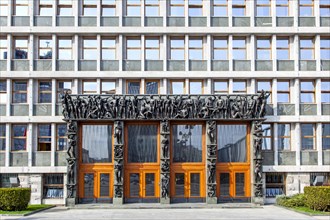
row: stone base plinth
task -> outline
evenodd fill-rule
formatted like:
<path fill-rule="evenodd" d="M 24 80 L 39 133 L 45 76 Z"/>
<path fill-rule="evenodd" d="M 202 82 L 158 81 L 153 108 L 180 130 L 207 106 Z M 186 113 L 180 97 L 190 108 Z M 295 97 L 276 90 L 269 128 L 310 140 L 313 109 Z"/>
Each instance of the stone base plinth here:
<path fill-rule="evenodd" d="M 254 197 L 253 196 L 252 201 L 254 204 L 264 205 L 265 201 L 263 197 Z"/>
<path fill-rule="evenodd" d="M 206 199 L 206 203 L 209 204 L 217 204 L 217 197 L 207 197 Z"/>
<path fill-rule="evenodd" d="M 76 202 L 76 199 L 74 198 L 66 198 L 66 202 L 65 205 L 69 207 L 71 207 L 75 206 Z"/>
<path fill-rule="evenodd" d="M 123 200 L 124 202 L 123 198 L 113 198 L 113 205 L 123 205 L 124 204 Z"/>
<path fill-rule="evenodd" d="M 163 204 L 170 204 L 170 198 L 160 198 L 160 203 Z"/>

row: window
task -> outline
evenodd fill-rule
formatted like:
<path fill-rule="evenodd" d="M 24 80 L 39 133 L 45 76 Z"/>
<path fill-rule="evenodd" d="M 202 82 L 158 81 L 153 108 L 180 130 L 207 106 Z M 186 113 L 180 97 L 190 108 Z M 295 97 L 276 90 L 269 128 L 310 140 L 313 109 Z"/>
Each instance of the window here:
<path fill-rule="evenodd" d="M 228 60 L 228 42 L 227 38 L 214 38 L 213 43 L 213 60 Z"/>
<path fill-rule="evenodd" d="M 263 134 L 262 150 L 270 150 L 274 149 L 272 147 L 273 143 L 272 145 L 273 128 L 272 124 L 262 124 Z"/>
<path fill-rule="evenodd" d="M 245 16 L 246 10 L 245 11 L 246 7 L 246 1 L 244 0 L 232 0 L 232 12 L 233 16 Z"/>
<path fill-rule="evenodd" d="M 83 59 L 86 60 L 96 60 L 97 54 L 97 42 L 96 38 L 84 38 L 83 41 Z"/>
<path fill-rule="evenodd" d="M 86 16 L 97 16 L 97 1 L 93 0 L 82 0 L 83 2 L 83 12 L 82 10 L 83 14 L 81 15 Z"/>
<path fill-rule="evenodd" d="M 7 16 L 8 14 L 8 0 L 3 0 L 1 1 L 0 2 L 0 15 L 3 16 Z"/>
<path fill-rule="evenodd" d="M 71 16 L 73 15 L 72 10 L 72 0 L 58 0 L 57 10 L 57 14 L 60 16 Z"/>
<path fill-rule="evenodd" d="M 13 83 L 12 90 L 13 93 L 12 98 L 12 102 L 15 103 L 27 103 L 27 82 L 25 81 L 14 81 Z"/>
<path fill-rule="evenodd" d="M 190 37 L 189 42 L 189 59 L 192 60 L 203 60 L 203 38 L 199 37 L 198 38 L 194 38 Z"/>
<path fill-rule="evenodd" d="M 51 151 L 51 124 L 38 124 L 38 151 Z"/>
<path fill-rule="evenodd" d="M 160 44 L 159 37 L 155 38 L 146 38 L 145 41 L 145 59 L 148 60 L 159 60 L 160 58 Z"/>
<path fill-rule="evenodd" d="M 300 60 L 313 60 L 314 58 L 314 39 L 312 38 L 303 38 L 301 39 L 300 40 Z"/>
<path fill-rule="evenodd" d="M 57 102 L 61 102 L 61 95 L 65 94 L 67 91 L 70 95 L 71 94 L 72 82 L 70 81 L 58 81 L 57 84 Z"/>
<path fill-rule="evenodd" d="M 147 80 L 145 83 L 145 94 L 159 94 L 159 81 L 157 80 Z"/>
<path fill-rule="evenodd" d="M 322 126 L 322 150 L 330 150 L 330 124 L 326 123 L 323 123 Z"/>
<path fill-rule="evenodd" d="M 17 16 L 28 16 L 29 14 L 29 0 L 14 0 L 14 12 L 13 14 Z"/>
<path fill-rule="evenodd" d="M 56 138 L 57 142 L 57 151 L 62 151 L 67 150 L 67 125 L 65 124 L 57 124 L 57 140 Z"/>
<path fill-rule="evenodd" d="M 44 182 L 43 186 L 44 198 L 63 198 L 63 189 L 64 187 L 63 174 L 44 174 Z"/>
<path fill-rule="evenodd" d="M 184 9 L 185 1 L 186 0 L 170 0 L 170 16 L 184 17 L 185 15 Z"/>
<path fill-rule="evenodd" d="M 139 91 L 141 90 L 140 81 L 128 81 L 127 84 L 127 94 L 138 94 L 142 93 Z"/>
<path fill-rule="evenodd" d="M 59 38 L 58 41 L 58 59 L 61 60 L 71 60 L 72 58 L 72 38 Z"/>
<path fill-rule="evenodd" d="M 271 60 L 271 39 L 269 38 L 258 38 L 257 41 L 257 59 L 260 60 Z"/>
<path fill-rule="evenodd" d="M 228 81 L 215 81 L 214 84 L 214 94 L 228 94 Z"/>
<path fill-rule="evenodd" d="M 244 38 L 233 38 L 233 59 L 236 60 L 245 60 L 246 58 L 246 39 Z"/>
<path fill-rule="evenodd" d="M 39 38 L 39 59 L 52 59 L 52 46 L 53 48 L 52 40 L 51 38 Z"/>
<path fill-rule="evenodd" d="M 184 125 L 172 125 L 172 132 L 171 132 L 173 162 L 175 163 L 180 162 L 178 163 L 193 162 L 203 162 L 202 155 L 202 150 L 203 136 L 202 131 L 203 133 L 202 125 L 196 125 L 186 124 Z"/>
<path fill-rule="evenodd" d="M 116 92 L 116 82 L 114 81 L 102 81 L 101 86 L 101 94 L 115 94 Z"/>
<path fill-rule="evenodd" d="M 3 173 L 1 174 L 0 175 L 0 187 L 3 188 L 8 188 L 13 187 L 11 183 L 10 182 L 10 178 L 14 178 L 18 179 L 18 174 L 7 174 Z"/>
<path fill-rule="evenodd" d="M 278 37 L 276 40 L 276 44 L 277 60 L 289 60 L 290 58 L 290 50 L 289 37 Z"/>
<path fill-rule="evenodd" d="M 49 16 L 53 14 L 52 8 L 52 4 L 53 0 L 39 0 L 39 15 L 42 16 Z"/>
<path fill-rule="evenodd" d="M 4 80 L 0 80 L 0 103 L 3 104 L 7 103 L 7 82 Z"/>
<path fill-rule="evenodd" d="M 246 87 L 246 81 L 233 81 L 233 93 L 245 93 L 247 92 Z"/>
<path fill-rule="evenodd" d="M 290 150 L 291 148 L 291 125 L 289 124 L 278 124 L 278 150 L 282 151 L 285 150 Z"/>
<path fill-rule="evenodd" d="M 220 163 L 243 162 L 247 162 L 247 144 L 246 140 L 247 132 L 247 125 L 227 125 L 221 124 L 223 125 L 217 125 L 217 133 L 218 153 L 217 158 Z"/>
<path fill-rule="evenodd" d="M 97 82 L 95 81 L 83 81 L 83 94 L 96 94 L 97 92 Z"/>
<path fill-rule="evenodd" d="M 269 198 L 275 198 L 276 196 L 284 194 L 285 186 L 285 177 L 283 173 L 277 173 L 279 172 L 273 173 L 268 173 L 267 171 L 266 176 L 266 197 Z"/>
<path fill-rule="evenodd" d="M 18 38 L 14 38 L 14 54 L 13 52 L 14 59 L 27 59 L 28 57 L 28 38 L 20 38 L 16 37 Z"/>
<path fill-rule="evenodd" d="M 182 81 L 171 81 L 170 92 L 170 94 L 184 94 L 185 92 L 185 83 L 182 79 Z"/>
<path fill-rule="evenodd" d="M 284 17 L 289 16 L 289 0 L 276 0 L 276 16 L 280 17 Z"/>
<path fill-rule="evenodd" d="M 228 0 L 213 0 L 213 15 L 214 17 L 219 16 L 228 16 Z"/>
<path fill-rule="evenodd" d="M 128 149 L 128 155 L 127 159 L 128 163 L 153 163 L 157 162 L 157 153 L 158 125 L 128 125 L 127 130 L 128 128 L 128 141 L 127 145 Z"/>
<path fill-rule="evenodd" d="M 116 39 L 114 38 L 102 38 L 102 60 L 115 60 L 116 58 Z"/>
<path fill-rule="evenodd" d="M 11 143 L 12 145 L 11 150 L 14 151 L 22 150 L 26 150 L 26 145 L 27 129 L 27 125 L 25 124 L 15 124 L 13 125 L 12 126 L 12 139 Z"/>
<path fill-rule="evenodd" d="M 201 80 L 190 80 L 189 85 L 189 94 L 203 94 L 203 81 Z"/>
<path fill-rule="evenodd" d="M 322 37 L 320 41 L 320 43 L 321 49 L 320 47 L 321 53 L 321 60 L 330 60 L 330 38 L 326 38 Z"/>
<path fill-rule="evenodd" d="M 129 16 L 140 16 L 141 14 L 141 8 L 140 10 L 141 5 L 139 4 L 141 4 L 141 0 L 127 0 L 126 3 L 127 1 L 126 15 Z"/>
<path fill-rule="evenodd" d="M 314 81 L 301 81 L 300 84 L 300 103 L 314 103 L 315 101 L 315 88 Z"/>
<path fill-rule="evenodd" d="M 323 17 L 330 17 L 330 4 L 329 0 L 320 0 L 320 16 Z"/>
<path fill-rule="evenodd" d="M 102 16 L 115 16 L 116 14 L 116 1 L 114 0 L 102 0 L 101 5 Z"/>
<path fill-rule="evenodd" d="M 326 173 L 310 173 L 310 186 L 329 186 L 330 184 L 330 173 L 328 172 Z"/>
<path fill-rule="evenodd" d="M 256 3 L 256 8 L 257 8 L 256 10 L 257 16 L 271 16 L 271 0 L 257 0 Z"/>
<path fill-rule="evenodd" d="M 141 60 L 141 40 L 138 38 L 127 38 L 126 45 L 127 43 L 127 50 L 126 57 L 127 55 L 127 60 Z"/>
<path fill-rule="evenodd" d="M 6 125 L 4 124 L 0 124 L 0 151 L 5 151 L 6 147 Z"/>
<path fill-rule="evenodd" d="M 7 39 L 5 38 L 0 38 L 0 60 L 6 60 L 7 58 L 7 46 L 8 48 Z"/>
<path fill-rule="evenodd" d="M 188 5 L 189 3 L 188 8 L 189 16 L 203 16 L 203 0 L 188 0 Z"/>
<path fill-rule="evenodd" d="M 304 150 L 313 150 L 315 146 L 315 125 L 313 124 L 301 124 L 301 149 Z"/>
<path fill-rule="evenodd" d="M 112 138 L 113 134 L 112 125 L 82 125 L 82 163 L 112 163 Z"/>
<path fill-rule="evenodd" d="M 269 103 L 273 102 L 272 101 L 271 97 L 272 89 L 272 85 L 271 81 L 258 81 L 257 84 L 257 93 L 261 93 L 263 91 L 261 90 L 269 92 L 270 94 L 267 101 Z"/>
<path fill-rule="evenodd" d="M 322 80 L 321 83 L 321 102 L 324 103 L 330 103 L 330 81 Z"/>
<path fill-rule="evenodd" d="M 159 16 L 159 0 L 145 0 L 145 16 Z"/>
<path fill-rule="evenodd" d="M 313 16 L 314 14 L 314 0 L 299 0 L 299 16 Z"/>
<path fill-rule="evenodd" d="M 52 101 L 52 82 L 50 81 L 42 81 L 40 82 L 39 83 L 39 87 L 38 102 L 41 103 L 51 103 Z"/>
<path fill-rule="evenodd" d="M 290 82 L 288 81 L 278 81 L 277 84 L 277 102 L 280 103 L 290 103 Z"/>
<path fill-rule="evenodd" d="M 171 50 L 170 59 L 173 60 L 184 60 L 185 54 L 184 49 L 185 51 L 185 43 L 183 38 L 176 38 L 172 37 L 170 41 L 170 46 Z"/>

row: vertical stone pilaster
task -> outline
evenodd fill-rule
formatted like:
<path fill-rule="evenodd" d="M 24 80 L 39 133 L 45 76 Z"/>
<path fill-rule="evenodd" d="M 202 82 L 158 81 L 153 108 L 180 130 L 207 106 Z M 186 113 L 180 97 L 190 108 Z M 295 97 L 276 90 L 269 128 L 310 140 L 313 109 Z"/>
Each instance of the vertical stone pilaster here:
<path fill-rule="evenodd" d="M 75 121 L 69 120 L 67 126 L 68 147 L 67 154 L 67 182 L 66 187 L 67 185 L 67 191 L 66 206 L 73 206 L 77 203 L 78 199 L 77 186 L 78 177 L 77 168 L 77 142 L 78 142 L 77 138 L 78 128 L 77 121 Z"/>
<path fill-rule="evenodd" d="M 161 145 L 160 162 L 161 179 L 160 190 L 160 203 L 163 204 L 169 204 L 170 202 L 170 155 L 169 148 L 170 144 L 169 140 L 170 140 L 169 134 L 170 136 L 170 131 L 169 124 L 168 120 L 164 120 L 160 122 L 160 141 Z"/>
<path fill-rule="evenodd" d="M 264 192 L 263 194 L 264 189 L 263 180 L 264 180 L 262 170 L 262 162 L 263 160 L 261 151 L 262 149 L 262 138 L 263 134 L 262 125 L 262 120 L 257 120 L 253 122 L 252 123 L 252 143 L 253 148 L 252 159 L 252 180 L 253 186 L 251 192 L 252 202 L 258 204 L 263 205 L 264 203 Z"/>
<path fill-rule="evenodd" d="M 207 178 L 206 182 L 207 184 L 206 203 L 209 204 L 217 204 L 216 187 L 216 162 L 217 142 L 216 127 L 216 121 L 214 120 L 210 120 L 206 122 L 206 132 L 207 130 L 206 141 L 207 148 L 206 161 Z"/>
<path fill-rule="evenodd" d="M 114 126 L 114 185 L 114 189 L 113 204 L 116 205 L 122 205 L 124 201 L 124 177 L 123 179 L 124 173 L 124 157 L 123 159 L 124 153 L 124 139 L 123 135 L 124 123 L 123 121 L 115 121 Z"/>

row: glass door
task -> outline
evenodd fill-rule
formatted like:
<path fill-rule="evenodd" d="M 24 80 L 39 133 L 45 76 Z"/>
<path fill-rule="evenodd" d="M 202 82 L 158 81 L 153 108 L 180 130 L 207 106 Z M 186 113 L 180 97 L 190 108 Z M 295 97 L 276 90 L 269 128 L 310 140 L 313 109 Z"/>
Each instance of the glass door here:
<path fill-rule="evenodd" d="M 203 201 L 203 198 L 205 195 L 204 189 L 205 191 L 204 185 L 202 181 L 203 178 L 204 180 L 204 175 L 203 171 L 178 171 L 180 172 L 175 172 L 172 178 L 175 179 L 172 181 L 174 186 L 172 189 L 172 193 L 173 201 L 176 202 L 196 202 Z"/>

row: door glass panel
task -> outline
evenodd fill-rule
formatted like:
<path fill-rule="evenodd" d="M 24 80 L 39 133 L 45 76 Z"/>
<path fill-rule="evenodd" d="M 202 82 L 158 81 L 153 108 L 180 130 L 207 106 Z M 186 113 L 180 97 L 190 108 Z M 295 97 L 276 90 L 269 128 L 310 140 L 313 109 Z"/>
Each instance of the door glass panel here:
<path fill-rule="evenodd" d="M 179 196 L 183 197 L 184 195 L 184 173 L 176 173 L 175 176 L 175 196 Z"/>
<path fill-rule="evenodd" d="M 236 173 L 235 176 L 236 193 L 236 196 L 245 196 L 245 177 L 244 173 Z"/>
<path fill-rule="evenodd" d="M 173 125 L 172 139 L 173 153 L 173 162 L 202 162 L 202 125 Z"/>
<path fill-rule="evenodd" d="M 100 196 L 108 197 L 110 196 L 109 191 L 109 184 L 110 186 L 109 182 L 110 182 L 109 174 L 102 173 L 101 175 L 100 173 Z"/>
<path fill-rule="evenodd" d="M 129 125 L 128 128 L 128 162 L 131 163 L 157 162 L 157 137 L 158 129 L 157 125 Z"/>
<path fill-rule="evenodd" d="M 93 198 L 94 196 L 94 174 L 89 173 L 85 173 L 84 176 L 84 197 L 87 198 Z"/>
<path fill-rule="evenodd" d="M 190 196 L 200 196 L 200 174 L 198 173 L 191 173 L 190 176 Z"/>
<path fill-rule="evenodd" d="M 218 143 L 218 162 L 223 162 L 227 163 L 232 162 L 246 162 L 247 157 L 247 153 L 246 138 L 247 130 L 246 125 L 218 125 L 217 127 Z"/>
<path fill-rule="evenodd" d="M 112 158 L 112 125 L 83 125 L 83 129 L 82 160 L 83 163 L 106 163 L 111 162 Z"/>
<path fill-rule="evenodd" d="M 131 173 L 130 176 L 130 197 L 139 197 L 140 185 L 139 173 Z"/>
<path fill-rule="evenodd" d="M 229 173 L 220 173 L 220 196 L 229 196 L 230 183 L 229 178 Z"/>
<path fill-rule="evenodd" d="M 145 196 L 155 196 L 155 174 L 153 173 L 147 173 L 145 176 Z"/>

